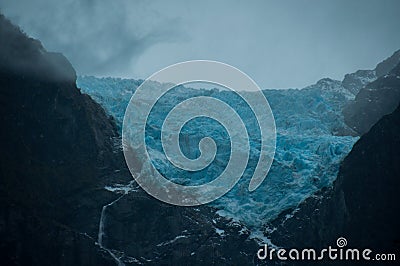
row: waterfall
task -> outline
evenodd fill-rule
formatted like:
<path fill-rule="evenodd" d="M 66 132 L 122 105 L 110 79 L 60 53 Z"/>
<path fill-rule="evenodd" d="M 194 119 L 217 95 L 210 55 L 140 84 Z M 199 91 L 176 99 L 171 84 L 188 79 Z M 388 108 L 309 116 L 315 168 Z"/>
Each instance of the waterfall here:
<path fill-rule="evenodd" d="M 101 213 L 99 225 L 98 238 L 97 242 L 100 247 L 101 248 L 105 250 L 113 257 L 116 262 L 118 266 L 125 266 L 125 265 L 120 259 L 120 257 L 117 257 L 110 249 L 106 248 L 103 244 L 103 238 L 105 234 L 104 231 L 105 224 L 106 218 L 106 209 L 111 206 L 122 198 L 126 194 L 123 194 L 115 200 L 108 204 L 103 206 Z"/>

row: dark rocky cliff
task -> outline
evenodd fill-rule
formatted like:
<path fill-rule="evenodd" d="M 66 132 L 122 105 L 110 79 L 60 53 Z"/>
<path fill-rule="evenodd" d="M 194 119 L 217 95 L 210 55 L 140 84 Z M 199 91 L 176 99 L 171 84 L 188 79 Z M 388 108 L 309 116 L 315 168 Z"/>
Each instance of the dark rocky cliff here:
<path fill-rule="evenodd" d="M 346 74 L 342 82 L 342 86 L 347 89 L 355 95 L 364 87 L 369 83 L 373 81 L 390 73 L 395 66 L 400 63 L 400 50 L 398 50 L 389 57 L 383 61 L 378 64 L 373 70 L 359 70 L 353 73 Z"/>
<path fill-rule="evenodd" d="M 97 226 L 102 206 L 114 196 L 102 190 L 107 175 L 119 164 L 113 151 L 114 139 L 117 135 L 114 124 L 106 115 L 102 108 L 88 96 L 80 93 L 75 84 L 76 74 L 70 63 L 60 54 L 47 52 L 38 41 L 28 37 L 1 15 L 0 21 L 0 113 L 2 128 L 0 138 L 1 146 L 0 163 L 0 236 L 2 240 L 0 246 L 1 265 L 73 265 L 114 264 L 113 260 L 96 246 L 93 239 L 97 234 Z"/>
<path fill-rule="evenodd" d="M 350 102 L 343 110 L 344 119 L 346 124 L 356 132 L 361 135 L 367 132 L 382 116 L 393 112 L 400 102 L 400 63 L 388 73 L 374 81 L 368 84 L 359 91 L 354 100 Z"/>
<path fill-rule="evenodd" d="M 346 237 L 350 247 L 369 248 L 376 252 L 395 253 L 397 258 L 400 245 L 400 229 L 398 225 L 398 219 L 400 211 L 399 199 L 400 191 L 400 106 L 392 114 L 384 116 L 370 131 L 360 138 L 342 164 L 337 179 L 332 187 L 319 192 L 302 203 L 296 210 L 292 210 L 282 214 L 268 226 L 272 240 L 276 245 L 284 247 L 306 247 L 325 248 L 329 245 L 334 246 L 338 237 Z"/>
<path fill-rule="evenodd" d="M 376 75 L 377 77 L 381 77 L 388 74 L 399 64 L 400 60 L 400 50 L 397 50 L 397 51 L 393 53 L 393 55 L 389 57 L 377 65 L 375 69 Z"/>

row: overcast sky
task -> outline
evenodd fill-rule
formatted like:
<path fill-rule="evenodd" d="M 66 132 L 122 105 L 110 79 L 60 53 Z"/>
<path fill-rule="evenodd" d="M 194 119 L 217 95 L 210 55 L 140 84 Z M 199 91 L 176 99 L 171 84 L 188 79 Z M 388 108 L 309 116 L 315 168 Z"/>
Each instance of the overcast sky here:
<path fill-rule="evenodd" d="M 344 0 L 242 1 L 143 1 L 113 0 L 107 1 L 79 0 L 2 0 L 0 4 L 1 12 L 18 25 L 28 34 L 41 40 L 48 50 L 62 52 L 68 57 L 79 74 L 136 78 L 144 78 L 156 71 L 171 64 L 192 59 L 207 59 L 221 61 L 237 67 L 248 74 L 263 88 L 305 87 L 324 77 L 342 79 L 345 74 L 360 69 L 371 69 L 380 61 L 389 56 L 400 47 L 400 1 L 392 0 L 362 0 L 356 1 Z"/>

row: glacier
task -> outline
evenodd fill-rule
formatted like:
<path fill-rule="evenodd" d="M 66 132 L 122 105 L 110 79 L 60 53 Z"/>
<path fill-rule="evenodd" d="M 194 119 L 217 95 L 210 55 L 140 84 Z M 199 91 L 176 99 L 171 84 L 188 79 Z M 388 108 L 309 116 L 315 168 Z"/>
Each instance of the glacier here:
<path fill-rule="evenodd" d="M 176 169 L 167 159 L 163 151 L 160 139 L 162 123 L 166 115 L 176 104 L 192 97 L 205 96 L 217 98 L 233 106 L 245 123 L 250 138 L 250 159 L 243 176 L 230 192 L 210 204 L 221 215 L 241 223 L 255 232 L 261 229 L 264 224 L 285 210 L 295 207 L 305 199 L 321 188 L 330 186 L 337 176 L 341 160 L 348 154 L 357 139 L 343 121 L 341 110 L 346 103 L 354 98 L 354 94 L 342 86 L 341 82 L 325 78 L 310 86 L 302 89 L 267 89 L 263 91 L 268 100 L 275 118 L 277 134 L 277 142 L 275 158 L 267 177 L 257 190 L 248 192 L 248 185 L 255 167 L 260 149 L 259 136 L 260 132 L 254 116 L 248 106 L 243 103 L 238 95 L 232 92 L 216 88 L 210 89 L 192 88 L 184 86 L 178 86 L 164 95 L 154 107 L 146 127 L 146 142 L 153 163 L 164 176 L 179 184 L 196 185 L 209 182 L 223 171 L 229 158 L 230 143 L 227 131 L 216 121 L 205 118 L 193 119 L 185 125 L 180 133 L 180 143 L 182 151 L 187 157 L 193 159 L 198 157 L 200 153 L 198 146 L 201 139 L 209 136 L 217 143 L 217 152 L 213 162 L 201 171 L 191 172 Z M 89 94 L 93 99 L 103 106 L 108 114 L 114 118 L 120 130 L 126 108 L 132 95 L 143 80 L 111 78 L 100 78 L 89 76 L 82 76 L 77 78 L 77 84 L 83 93 Z"/>

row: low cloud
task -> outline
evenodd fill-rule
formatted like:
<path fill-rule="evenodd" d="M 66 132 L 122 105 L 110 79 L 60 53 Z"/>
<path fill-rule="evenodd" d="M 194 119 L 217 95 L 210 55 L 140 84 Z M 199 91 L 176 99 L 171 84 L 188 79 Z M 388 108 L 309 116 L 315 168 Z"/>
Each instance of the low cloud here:
<path fill-rule="evenodd" d="M 32 1 L 28 0 L 19 1 L 11 0 L 4 0 L 0 5 L 1 11 L 12 21 L 17 24 L 32 37 L 40 39 L 47 50 L 61 52 L 67 56 L 79 74 L 96 75 L 115 75 L 119 76 L 123 73 L 129 73 L 132 63 L 147 49 L 153 45 L 162 42 L 171 42 L 182 36 L 182 24 L 180 20 L 157 12 L 149 7 L 145 1 L 130 1 L 124 0 L 102 1 L 86 0 L 82 1 L 74 0 L 59 1 L 47 0 Z"/>
<path fill-rule="evenodd" d="M 0 8 L 3 13 L 31 36 L 41 40 L 43 44 L 48 50 L 62 52 L 71 62 L 79 74 L 141 78 L 145 78 L 162 68 L 174 63 L 196 59 L 210 59 L 224 62 L 239 68 L 248 74 L 263 88 L 274 88 L 303 87 L 314 83 L 324 77 L 342 79 L 344 74 L 353 72 L 359 69 L 372 69 L 379 62 L 400 48 L 400 36 L 397 32 L 400 24 L 398 13 L 400 0 L 337 0 L 333 1 L 285 0 L 281 1 L 265 0 L 244 1 L 218 0 L 189 1 L 185 0 L 152 0 L 148 1 L 136 0 L 0 0 Z"/>

